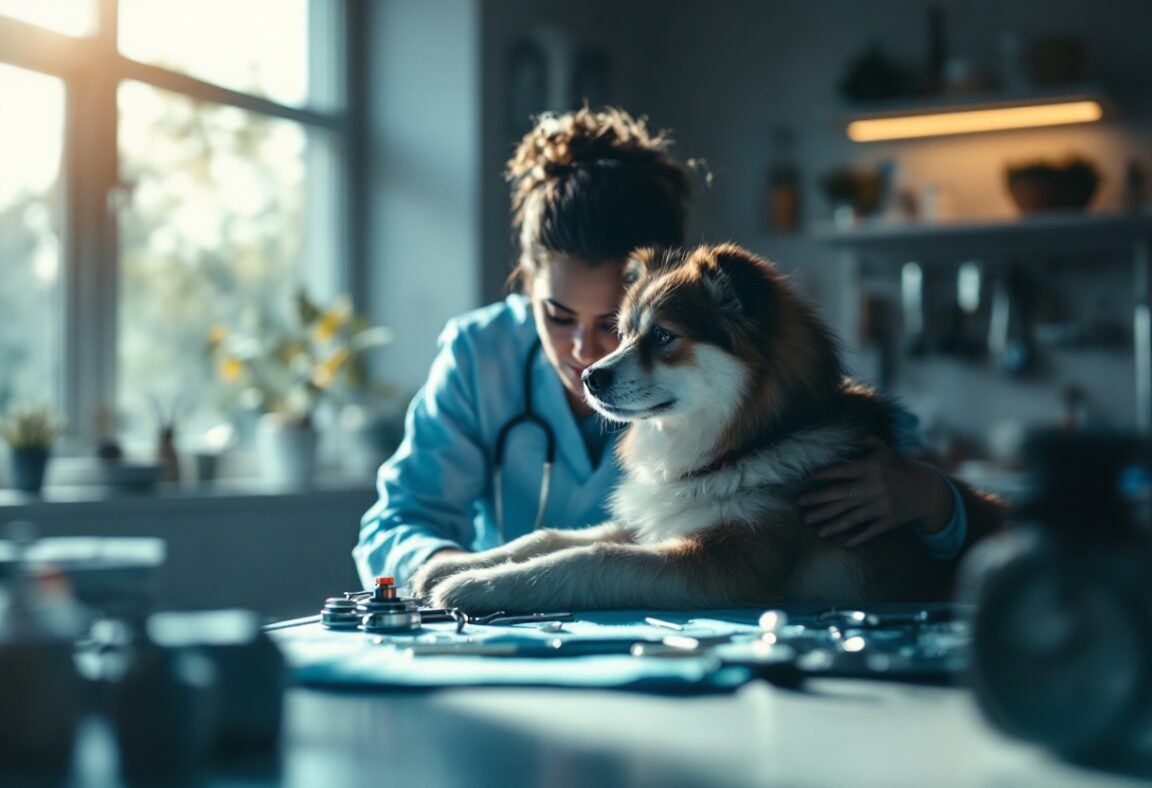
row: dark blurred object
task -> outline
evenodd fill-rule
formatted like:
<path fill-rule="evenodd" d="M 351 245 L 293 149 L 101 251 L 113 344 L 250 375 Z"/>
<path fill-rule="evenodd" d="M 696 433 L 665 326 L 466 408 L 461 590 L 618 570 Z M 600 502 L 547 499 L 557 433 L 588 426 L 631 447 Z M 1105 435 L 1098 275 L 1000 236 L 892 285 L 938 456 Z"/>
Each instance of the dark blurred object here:
<path fill-rule="evenodd" d="M 1024 451 L 1034 480 L 1033 493 L 1012 515 L 1010 529 L 977 545 L 965 560 L 961 577 L 960 600 L 974 605 L 969 679 L 980 707 L 990 721 L 1013 736 L 1047 747 L 1066 757 L 1097 762 L 1127 759 L 1152 739 L 1152 588 L 1147 581 L 1152 564 L 1147 515 L 1135 503 L 1148 493 L 1149 445 L 1130 436 L 1103 434 L 1069 434 L 1056 431 L 1032 435 Z"/>
<path fill-rule="evenodd" d="M 939 342 L 940 352 L 967 360 L 971 360 L 984 357 L 987 350 L 985 323 L 989 311 L 984 294 L 985 275 L 983 263 L 979 260 L 967 260 L 957 267 L 955 279 L 955 295 L 945 307 L 944 312 L 947 318 L 946 329 Z"/>
<path fill-rule="evenodd" d="M 95 424 L 97 439 L 96 456 L 102 460 L 113 461 L 120 461 L 124 455 L 122 448 L 115 436 L 115 428 L 116 416 L 114 410 L 102 405 L 97 411 L 95 417 Z"/>
<path fill-rule="evenodd" d="M 943 9 L 938 5 L 932 5 L 928 11 L 927 64 L 927 87 L 929 92 L 934 93 L 942 91 L 945 84 L 945 71 L 948 58 L 948 50 Z"/>
<path fill-rule="evenodd" d="M 1126 165 L 1123 185 L 1122 206 L 1126 212 L 1134 213 L 1141 210 L 1147 197 L 1146 190 L 1146 177 L 1144 168 L 1139 161 L 1132 159 Z"/>
<path fill-rule="evenodd" d="M 877 101 L 905 97 L 913 94 L 912 80 L 885 55 L 877 43 L 872 43 L 863 53 L 850 62 L 846 71 L 840 82 L 840 94 L 846 100 L 852 102 Z"/>
<path fill-rule="evenodd" d="M 119 444 L 113 440 L 107 439 L 99 442 L 96 450 L 96 454 L 99 459 L 109 461 L 120 461 L 123 457 L 123 452 Z"/>
<path fill-rule="evenodd" d="M 126 667 L 114 684 L 113 712 L 124 777 L 129 781 L 172 781 L 203 772 L 209 764 L 277 770 L 286 671 L 281 653 L 263 630 L 256 614 L 245 610 L 154 613 L 126 647 Z"/>
<path fill-rule="evenodd" d="M 769 173 L 769 216 L 771 229 L 777 232 L 787 233 L 797 231 L 800 221 L 800 193 L 799 172 L 794 160 L 792 149 L 794 134 L 792 129 L 786 126 L 775 129 L 773 133 L 773 142 L 775 150 L 775 158 Z"/>
<path fill-rule="evenodd" d="M 1010 30 L 1001 33 L 999 40 L 1000 78 L 1000 86 L 1003 91 L 1010 94 L 1023 93 L 1028 87 L 1029 82 L 1023 56 L 1021 38 L 1017 32 Z"/>
<path fill-rule="evenodd" d="M 283 655 L 263 630 L 259 616 L 252 611 L 235 609 L 213 611 L 156 613 L 149 618 L 147 630 L 151 641 L 171 650 L 197 651 L 211 659 L 217 683 L 216 723 L 212 739 L 215 757 L 226 760 L 274 757 L 278 750 L 282 713 L 282 699 L 287 677 Z"/>
<path fill-rule="evenodd" d="M 128 493 L 150 493 L 162 479 L 168 466 L 164 463 L 129 462 L 122 460 L 103 460 L 98 464 L 97 475 L 99 483 L 116 491 Z"/>
<path fill-rule="evenodd" d="M 549 76 L 548 59 L 541 44 L 528 35 L 516 40 L 509 48 L 506 63 L 509 97 L 508 139 L 519 139 L 532 128 L 535 116 L 549 108 L 548 86 Z"/>
<path fill-rule="evenodd" d="M 160 429 L 157 440 L 157 454 L 156 459 L 159 464 L 163 465 L 162 480 L 170 482 L 180 481 L 180 471 L 179 456 L 176 448 L 175 437 L 175 428 L 171 426 L 165 426 Z"/>
<path fill-rule="evenodd" d="M 10 455 L 10 466 L 11 486 L 15 490 L 37 496 L 41 494 L 51 453 L 51 448 L 22 448 L 12 448 Z"/>
<path fill-rule="evenodd" d="M 128 785 L 162 785 L 195 783 L 205 771 L 210 746 L 214 711 L 215 674 L 211 663 L 203 654 L 163 648 L 145 639 L 133 645 L 123 673 L 114 684 L 110 714 L 115 731 L 122 778 Z"/>
<path fill-rule="evenodd" d="M 1020 211 L 1025 214 L 1051 210 L 1080 210 L 1087 207 L 1095 193 L 1100 179 L 1098 170 L 1094 163 L 1083 157 L 1071 156 L 1059 163 L 1040 160 L 1031 162 L 1006 165 L 1005 172 L 1009 192 Z"/>
<path fill-rule="evenodd" d="M 860 334 L 864 348 L 875 348 L 878 358 L 877 383 L 882 391 L 891 391 L 896 378 L 899 343 L 899 321 L 897 317 L 898 309 L 893 302 L 874 293 L 863 291 L 861 295 L 862 301 Z"/>
<path fill-rule="evenodd" d="M 1060 428 L 1065 432 L 1081 432 L 1086 426 L 1086 394 L 1082 387 L 1075 384 L 1067 384 L 1062 386 L 1060 392 L 1063 414 L 1061 418 Z"/>
<path fill-rule="evenodd" d="M 1083 77 L 1084 46 L 1082 40 L 1072 37 L 1038 38 L 1030 43 L 1028 54 L 1029 76 L 1033 85 L 1067 85 L 1081 81 Z"/>
<path fill-rule="evenodd" d="M 1021 270 L 1012 266 L 996 275 L 992 288 L 987 345 L 989 354 L 994 364 L 1001 370 L 1012 376 L 1020 376 L 1032 371 L 1036 362 L 1035 346 L 1033 336 L 1032 313 L 1035 290 L 1031 283 Z"/>
<path fill-rule="evenodd" d="M 825 173 L 819 181 L 822 190 L 834 209 L 845 206 L 850 207 L 856 216 L 869 216 L 876 212 L 882 200 L 884 183 L 881 173 L 876 171 L 859 169 L 848 166 L 839 166 Z"/>
<path fill-rule="evenodd" d="M 82 628 L 80 612 L 60 574 L 35 573 L 26 557 L 35 535 L 30 523 L 12 523 L 9 528 L 10 541 L 17 549 L 11 572 L 0 587 L 0 784 L 50 784 L 62 781 L 70 772 L 78 722 L 83 710 L 82 684 L 72 660 L 72 645 Z"/>

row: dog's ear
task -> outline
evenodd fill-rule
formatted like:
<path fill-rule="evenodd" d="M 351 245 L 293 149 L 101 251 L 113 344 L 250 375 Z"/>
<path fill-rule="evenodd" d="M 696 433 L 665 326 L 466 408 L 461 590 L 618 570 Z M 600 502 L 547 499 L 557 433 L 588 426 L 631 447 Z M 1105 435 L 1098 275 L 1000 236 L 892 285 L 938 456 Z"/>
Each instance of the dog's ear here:
<path fill-rule="evenodd" d="M 731 243 L 727 243 L 711 248 L 706 262 L 702 267 L 714 302 L 730 314 L 738 313 L 747 316 L 766 314 L 775 308 L 777 290 L 782 284 L 776 268 L 773 264 L 750 253 L 741 247 Z"/>
<path fill-rule="evenodd" d="M 633 285 L 656 267 L 659 250 L 654 247 L 643 247 L 635 250 L 630 254 L 624 268 L 624 278 L 627 285 Z"/>
<path fill-rule="evenodd" d="M 743 310 L 743 305 L 737 293 L 736 285 L 732 275 L 723 264 L 721 257 L 716 257 L 701 267 L 702 280 L 712 301 L 720 312 L 730 315 L 739 315 Z"/>

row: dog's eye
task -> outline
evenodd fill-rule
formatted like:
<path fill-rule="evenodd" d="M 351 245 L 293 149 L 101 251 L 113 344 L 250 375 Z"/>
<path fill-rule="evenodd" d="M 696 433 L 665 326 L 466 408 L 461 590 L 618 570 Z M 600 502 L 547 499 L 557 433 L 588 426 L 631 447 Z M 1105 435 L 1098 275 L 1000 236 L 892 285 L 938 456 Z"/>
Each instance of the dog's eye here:
<path fill-rule="evenodd" d="M 658 326 L 654 326 L 652 330 L 652 336 L 654 343 L 657 347 L 663 347 L 668 345 L 677 338 L 675 335 Z"/>

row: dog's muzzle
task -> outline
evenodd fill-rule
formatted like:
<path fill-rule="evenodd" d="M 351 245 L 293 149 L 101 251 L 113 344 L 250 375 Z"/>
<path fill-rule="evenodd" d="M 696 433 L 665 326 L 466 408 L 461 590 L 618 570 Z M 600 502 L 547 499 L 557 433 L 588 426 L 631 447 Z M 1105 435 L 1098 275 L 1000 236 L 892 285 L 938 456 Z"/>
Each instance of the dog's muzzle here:
<path fill-rule="evenodd" d="M 582 377 L 582 381 L 587 391 L 594 396 L 602 396 L 611 387 L 613 376 L 613 371 L 609 368 L 602 368 L 590 367 L 583 372 Z"/>

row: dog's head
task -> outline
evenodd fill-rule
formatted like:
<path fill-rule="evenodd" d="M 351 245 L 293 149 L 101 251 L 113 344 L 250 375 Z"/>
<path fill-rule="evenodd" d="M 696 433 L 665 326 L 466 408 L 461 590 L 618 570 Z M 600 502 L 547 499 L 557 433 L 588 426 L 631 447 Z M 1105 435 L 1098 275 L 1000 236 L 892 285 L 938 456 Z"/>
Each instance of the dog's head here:
<path fill-rule="evenodd" d="M 737 246 L 728 244 L 673 251 L 641 250 L 628 263 L 630 284 L 617 315 L 622 340 L 618 349 L 584 371 L 583 380 L 588 402 L 605 417 L 618 421 L 693 419 L 721 414 L 730 429 L 759 432 L 818 407 L 836 391 L 844 377 L 835 345 L 826 327 L 796 294 L 774 265 Z"/>

